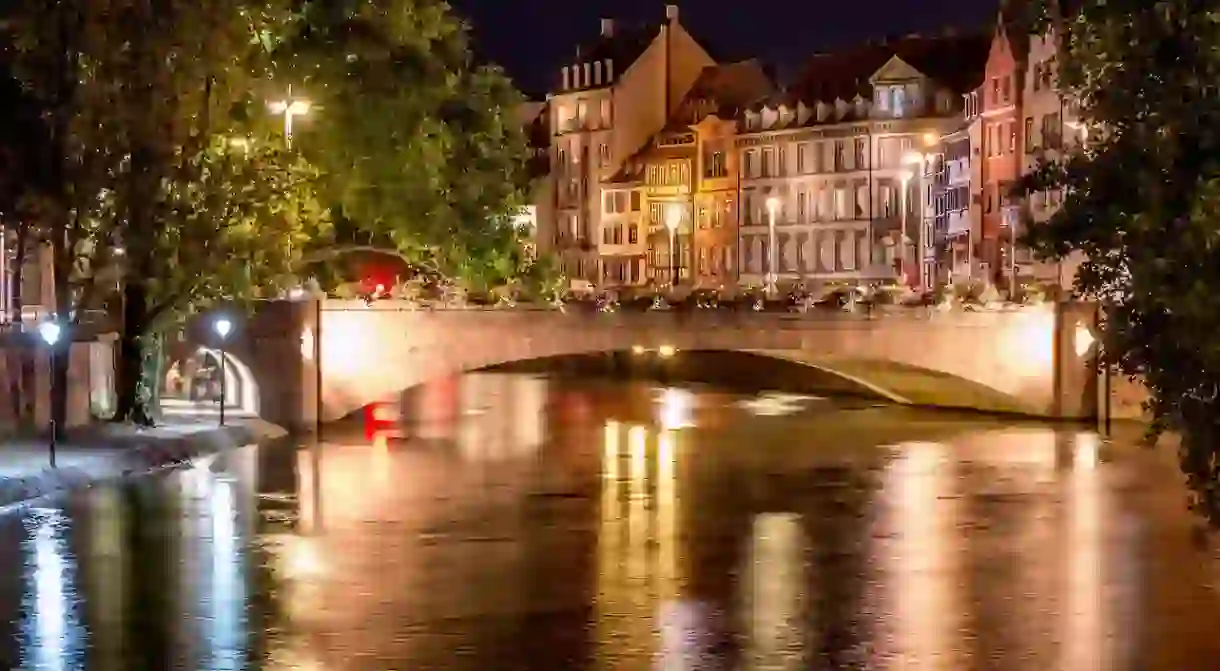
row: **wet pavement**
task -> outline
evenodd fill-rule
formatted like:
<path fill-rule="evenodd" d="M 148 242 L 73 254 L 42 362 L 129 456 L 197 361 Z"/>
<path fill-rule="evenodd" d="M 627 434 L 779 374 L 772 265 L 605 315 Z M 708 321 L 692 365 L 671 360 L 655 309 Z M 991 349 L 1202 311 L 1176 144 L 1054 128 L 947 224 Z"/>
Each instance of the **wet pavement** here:
<path fill-rule="evenodd" d="M 517 375 L 475 375 L 431 385 L 407 399 L 408 413 L 420 420 L 409 440 L 332 431 L 325 444 L 241 449 L 195 469 L 84 492 L 0 516 L 0 621 L 11 622 L 9 644 L 0 646 L 0 669 L 302 669 L 306 670 L 673 669 L 1185 670 L 1217 668 L 1220 652 L 1217 555 L 1195 531 L 1172 454 L 1105 442 L 1090 432 L 980 422 L 804 397 L 749 397 L 635 384 L 581 383 Z"/>

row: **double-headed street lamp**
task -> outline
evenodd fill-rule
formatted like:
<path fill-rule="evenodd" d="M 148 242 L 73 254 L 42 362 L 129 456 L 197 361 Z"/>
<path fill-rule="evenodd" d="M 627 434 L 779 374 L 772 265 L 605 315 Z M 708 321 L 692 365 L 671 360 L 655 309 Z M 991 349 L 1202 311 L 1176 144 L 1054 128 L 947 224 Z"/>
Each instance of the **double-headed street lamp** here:
<path fill-rule="evenodd" d="M 671 291 L 675 291 L 678 284 L 678 278 L 679 268 L 677 252 L 677 231 L 680 225 L 681 217 L 681 213 L 677 204 L 672 204 L 667 207 L 665 214 L 665 225 L 669 233 L 670 260 L 671 272 Z"/>
<path fill-rule="evenodd" d="M 286 99 L 270 102 L 267 107 L 272 114 L 283 115 L 284 119 L 284 133 L 287 145 L 291 145 L 294 121 L 295 117 L 308 115 L 312 106 L 308 100 L 300 99 L 293 99 L 291 91 L 291 87 L 289 87 Z"/>
<path fill-rule="evenodd" d="M 52 468 L 56 468 L 57 430 L 55 415 L 56 382 L 56 346 L 62 335 L 62 328 L 59 323 L 54 320 L 49 320 L 41 323 L 38 328 L 39 336 L 48 347 L 50 368 L 49 373 L 50 408 L 49 419 L 49 463 Z"/>
<path fill-rule="evenodd" d="M 233 324 L 231 320 L 223 316 L 216 319 L 213 325 L 214 330 L 219 339 L 220 378 L 219 399 L 219 425 L 225 426 L 226 386 L 226 376 L 227 368 L 226 364 L 225 345 L 226 340 L 233 328 Z"/>
<path fill-rule="evenodd" d="M 768 297 L 774 298 L 777 287 L 776 258 L 777 254 L 776 227 L 776 217 L 781 201 L 775 196 L 769 196 L 766 201 L 769 215 L 768 222 L 768 237 L 767 270 L 765 282 L 765 287 Z"/>

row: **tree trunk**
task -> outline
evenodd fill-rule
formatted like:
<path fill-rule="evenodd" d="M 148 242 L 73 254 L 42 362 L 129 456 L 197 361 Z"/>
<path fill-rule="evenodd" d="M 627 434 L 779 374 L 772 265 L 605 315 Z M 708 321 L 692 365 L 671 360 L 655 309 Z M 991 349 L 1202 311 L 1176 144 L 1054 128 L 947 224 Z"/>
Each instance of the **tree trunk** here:
<path fill-rule="evenodd" d="M 9 348 L 10 394 L 14 421 L 19 425 L 29 422 L 28 401 L 28 394 L 25 393 L 30 387 L 27 381 L 32 375 L 30 360 L 30 350 L 26 347 Z M 28 227 L 19 224 L 15 237 L 14 263 L 10 286 L 12 312 L 10 316 L 16 331 L 22 331 L 23 321 L 23 287 L 27 245 Z"/>
<path fill-rule="evenodd" d="M 148 318 L 148 306 L 146 288 L 137 281 L 127 283 L 123 290 L 123 322 L 121 326 L 116 374 L 117 404 L 113 422 L 132 422 L 149 427 L 154 423 L 149 412 L 148 403 L 150 396 L 145 364 Z"/>

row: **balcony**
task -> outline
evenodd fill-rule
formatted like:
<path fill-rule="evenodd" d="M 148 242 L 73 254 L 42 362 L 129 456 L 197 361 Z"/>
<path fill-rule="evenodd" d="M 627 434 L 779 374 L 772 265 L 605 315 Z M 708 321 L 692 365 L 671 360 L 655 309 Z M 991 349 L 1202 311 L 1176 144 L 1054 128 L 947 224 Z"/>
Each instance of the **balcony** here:
<path fill-rule="evenodd" d="M 969 210 L 960 210 L 948 213 L 947 218 L 947 222 L 946 233 L 948 237 L 953 237 L 970 232 L 972 228 Z"/>

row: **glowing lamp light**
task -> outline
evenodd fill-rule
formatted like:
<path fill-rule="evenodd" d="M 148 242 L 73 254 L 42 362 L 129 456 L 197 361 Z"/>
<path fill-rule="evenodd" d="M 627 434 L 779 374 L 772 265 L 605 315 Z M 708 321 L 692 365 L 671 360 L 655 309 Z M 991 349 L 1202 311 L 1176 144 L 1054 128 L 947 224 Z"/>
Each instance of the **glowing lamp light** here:
<path fill-rule="evenodd" d="M 663 358 L 669 358 L 674 356 L 677 352 L 676 348 L 671 345 L 662 345 L 658 350 L 658 354 Z"/>
<path fill-rule="evenodd" d="M 52 346 L 58 342 L 62 334 L 62 328 L 56 321 L 46 321 L 38 326 L 38 333 L 41 338 L 47 345 Z"/>
<path fill-rule="evenodd" d="M 909 182 L 914 176 L 914 173 L 910 170 L 902 170 L 899 174 L 900 179 L 904 184 Z"/>
<path fill-rule="evenodd" d="M 225 317 L 221 317 L 216 320 L 214 324 L 214 330 L 221 339 L 225 339 L 232 332 L 233 324 L 231 320 Z"/>
<path fill-rule="evenodd" d="M 639 345 L 632 346 L 632 353 L 636 355 L 641 355 L 647 351 L 643 346 Z"/>
<path fill-rule="evenodd" d="M 1077 356 L 1082 357 L 1088 353 L 1096 342 L 1096 339 L 1089 328 L 1083 324 L 1078 324 L 1075 330 L 1075 349 Z"/>

